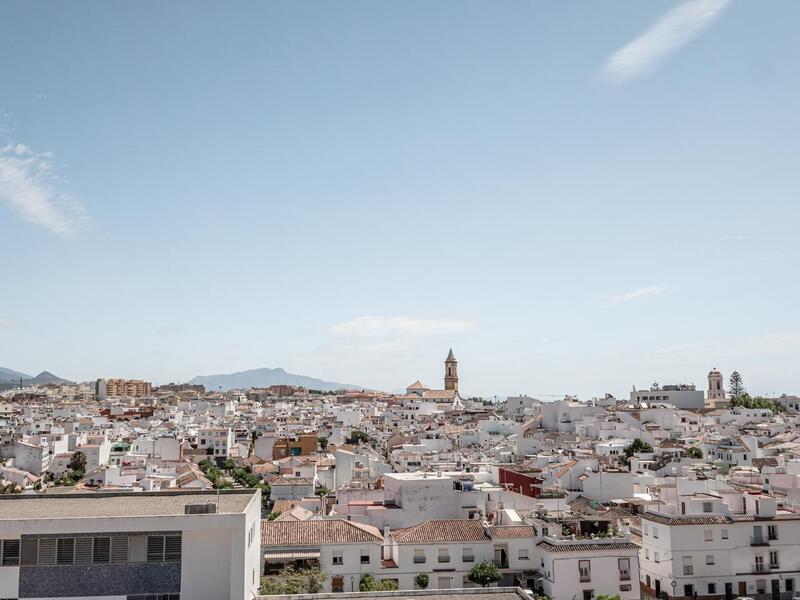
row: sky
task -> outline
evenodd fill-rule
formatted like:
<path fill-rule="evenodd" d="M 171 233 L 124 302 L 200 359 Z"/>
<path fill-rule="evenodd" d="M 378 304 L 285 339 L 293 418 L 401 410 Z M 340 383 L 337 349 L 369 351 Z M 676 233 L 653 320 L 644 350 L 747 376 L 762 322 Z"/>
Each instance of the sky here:
<path fill-rule="evenodd" d="M 371 388 L 397 390 L 419 379 L 431 387 L 441 387 L 444 360 L 451 346 L 458 357 L 461 395 L 626 396 L 632 387 L 683 382 L 704 386 L 709 369 L 738 370 L 751 394 L 800 393 L 800 251 L 797 242 L 800 134 L 800 2 L 618 0 L 559 2 L 453 0 L 254 2 L 8 1 L 0 9 L 0 366 L 34 374 L 45 369 L 75 381 L 107 377 L 145 378 L 159 383 L 265 366 Z"/>

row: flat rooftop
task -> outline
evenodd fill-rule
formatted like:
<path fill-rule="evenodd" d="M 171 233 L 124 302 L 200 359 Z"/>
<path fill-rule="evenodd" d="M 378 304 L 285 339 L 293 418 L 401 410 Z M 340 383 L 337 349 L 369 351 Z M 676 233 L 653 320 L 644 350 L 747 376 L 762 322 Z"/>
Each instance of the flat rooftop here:
<path fill-rule="evenodd" d="M 218 514 L 237 514 L 244 513 L 256 490 L 231 490 L 218 493 L 181 491 L 98 493 L 56 493 L 5 495 L 0 496 L 0 520 L 82 518 L 156 516 L 185 515 L 185 505 L 192 504 L 217 503 L 219 497 Z"/>

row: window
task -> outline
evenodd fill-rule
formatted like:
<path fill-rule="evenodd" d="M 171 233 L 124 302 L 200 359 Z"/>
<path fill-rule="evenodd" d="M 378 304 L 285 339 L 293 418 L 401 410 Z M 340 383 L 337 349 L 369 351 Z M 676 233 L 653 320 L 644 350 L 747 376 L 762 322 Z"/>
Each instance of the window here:
<path fill-rule="evenodd" d="M 645 556 L 646 560 L 650 560 L 649 548 L 645 548 Z"/>
<path fill-rule="evenodd" d="M 777 526 L 773 525 L 769 525 L 768 528 L 768 539 L 771 540 L 778 540 Z"/>
<path fill-rule="evenodd" d="M 441 563 L 449 563 L 450 561 L 449 550 L 445 548 L 440 548 L 438 552 L 438 562 Z"/>
<path fill-rule="evenodd" d="M 647 536 L 649 533 L 649 528 L 647 524 L 645 523 L 643 526 L 644 535 Z"/>
<path fill-rule="evenodd" d="M 370 556 L 369 550 L 366 550 L 362 549 L 360 553 L 360 562 L 362 565 L 365 564 L 370 564 L 371 561 Z"/>
<path fill-rule="evenodd" d="M 658 529 L 657 527 L 653 527 L 653 538 L 658 539 L 659 537 L 658 533 Z"/>
<path fill-rule="evenodd" d="M 713 530 L 704 530 L 704 540 L 708 542 L 709 541 L 713 541 Z"/>
<path fill-rule="evenodd" d="M 4 540 L 0 543 L 2 546 L 1 550 L 2 552 L 2 558 L 0 562 L 3 566 L 18 566 L 20 562 L 20 540 Z"/>
<path fill-rule="evenodd" d="M 712 595 L 716 594 L 716 584 L 714 583 L 708 583 L 708 594 Z"/>
<path fill-rule="evenodd" d="M 111 537 L 111 542 L 110 561 L 113 563 L 128 563 L 128 536 Z"/>
<path fill-rule="evenodd" d="M 518 560 L 528 560 L 529 558 L 528 549 L 519 549 L 518 552 Z"/>
<path fill-rule="evenodd" d="M 110 538 L 106 537 L 94 538 L 93 551 L 93 558 L 92 562 L 97 564 L 110 562 Z M 41 552 L 42 540 L 40 540 L 40 565 L 41 563 Z"/>
<path fill-rule="evenodd" d="M 706 555 L 705 559 L 706 559 L 705 565 L 713 565 L 715 564 L 715 560 L 714 555 Z"/>
<path fill-rule="evenodd" d="M 158 535 L 153 536 L 148 536 L 147 541 L 147 562 L 162 562 L 164 554 L 164 536 Z"/>
<path fill-rule="evenodd" d="M 703 512 L 706 513 L 711 513 L 713 509 L 713 505 L 712 502 L 703 502 L 702 504 Z"/>
<path fill-rule="evenodd" d="M 579 577 L 581 582 L 587 582 L 591 580 L 591 575 L 590 560 L 579 560 Z"/>
<path fill-rule="evenodd" d="M 464 547 L 462 555 L 462 562 L 466 563 L 470 563 L 474 562 L 474 552 L 473 548 L 469 547 Z"/>
<path fill-rule="evenodd" d="M 630 567 L 630 558 L 620 558 L 618 560 L 619 574 L 620 580 L 627 581 L 631 580 Z"/>
<path fill-rule="evenodd" d="M 343 565 L 343 552 L 341 551 L 334 551 L 332 555 L 332 564 L 335 565 Z"/>
<path fill-rule="evenodd" d="M 654 562 L 656 563 L 660 563 L 660 561 L 659 552 L 655 551 L 657 552 L 654 552 Z"/>
<path fill-rule="evenodd" d="M 790 592 L 794 591 L 794 579 L 789 578 L 785 580 L 785 588 L 787 592 Z"/>
<path fill-rule="evenodd" d="M 725 540 L 728 539 L 728 530 L 726 529 L 722 529 L 721 532 L 721 539 Z"/>
<path fill-rule="evenodd" d="M 632 587 L 630 584 L 622 584 L 624 585 L 620 585 L 620 591 L 624 592 L 628 592 L 631 591 Z"/>
<path fill-rule="evenodd" d="M 57 541 L 57 559 L 56 564 L 61 565 L 70 565 L 74 564 L 74 560 L 75 538 L 59 538 Z"/>
<path fill-rule="evenodd" d="M 182 539 L 181 535 L 172 535 L 170 536 L 165 536 L 165 554 L 164 558 L 165 562 L 180 562 L 182 555 Z"/>
<path fill-rule="evenodd" d="M 418 549 L 414 549 L 414 555 L 413 562 L 416 564 L 423 564 L 426 562 L 425 551 Z"/>
<path fill-rule="evenodd" d="M 688 576 L 693 574 L 693 570 L 692 557 L 690 556 L 683 556 L 683 575 Z"/>
<path fill-rule="evenodd" d="M 778 552 L 776 551 L 770 551 L 769 554 L 769 559 L 770 567 L 771 569 L 775 569 L 779 568 L 779 561 Z"/>
<path fill-rule="evenodd" d="M 755 558 L 755 571 L 758 572 L 764 572 L 763 555 L 756 555 Z"/>

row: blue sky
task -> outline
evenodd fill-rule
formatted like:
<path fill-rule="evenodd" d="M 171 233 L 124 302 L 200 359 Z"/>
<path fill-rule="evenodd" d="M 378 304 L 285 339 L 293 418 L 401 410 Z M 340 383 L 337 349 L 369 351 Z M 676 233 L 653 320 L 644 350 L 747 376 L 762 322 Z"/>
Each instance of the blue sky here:
<path fill-rule="evenodd" d="M 0 365 L 31 373 L 46 369 L 73 379 L 121 376 L 165 381 L 265 366 L 394 391 L 418 378 L 438 386 L 448 348 L 455 348 L 464 394 L 625 394 L 633 386 L 680 381 L 703 383 L 708 369 L 739 370 L 752 393 L 799 392 L 800 328 L 797 231 L 800 142 L 799 3 L 710 0 L 569 2 L 427 1 L 365 2 L 4 2 L 0 8 L 0 251 L 4 271 L 0 286 Z"/>

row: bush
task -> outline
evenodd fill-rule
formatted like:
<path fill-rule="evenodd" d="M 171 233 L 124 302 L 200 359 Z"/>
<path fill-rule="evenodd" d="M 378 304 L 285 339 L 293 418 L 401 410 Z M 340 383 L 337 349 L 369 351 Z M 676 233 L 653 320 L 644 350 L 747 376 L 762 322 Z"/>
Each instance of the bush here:
<path fill-rule="evenodd" d="M 415 578 L 415 582 L 417 586 L 421 589 L 426 589 L 429 584 L 429 576 L 424 573 L 419 573 Z"/>
<path fill-rule="evenodd" d="M 277 575 L 266 576 L 261 579 L 260 594 L 265 595 L 279 595 L 288 594 L 319 593 L 323 588 L 327 575 L 317 567 L 297 571 L 290 564 Z"/>
<path fill-rule="evenodd" d="M 359 591 L 363 592 L 386 591 L 394 591 L 398 589 L 398 585 L 395 581 L 387 580 L 376 580 L 371 574 L 366 574 L 361 577 L 359 584 Z"/>

